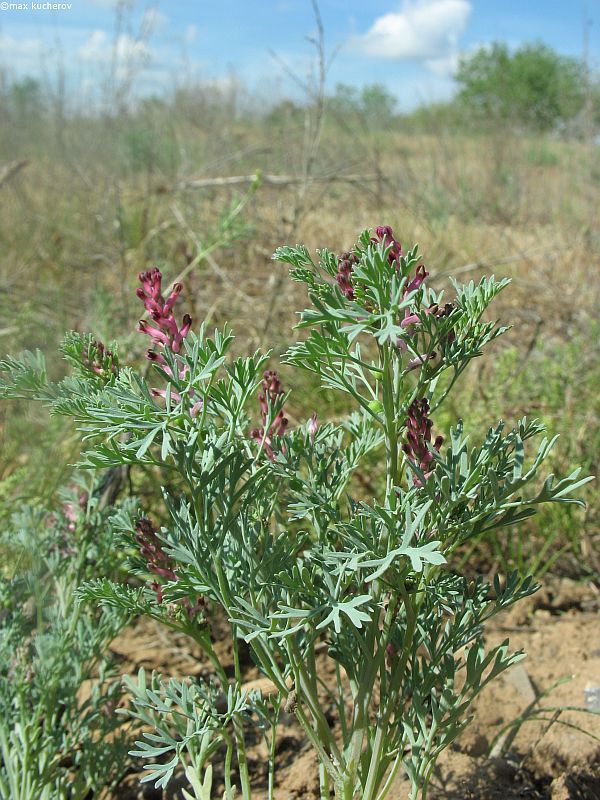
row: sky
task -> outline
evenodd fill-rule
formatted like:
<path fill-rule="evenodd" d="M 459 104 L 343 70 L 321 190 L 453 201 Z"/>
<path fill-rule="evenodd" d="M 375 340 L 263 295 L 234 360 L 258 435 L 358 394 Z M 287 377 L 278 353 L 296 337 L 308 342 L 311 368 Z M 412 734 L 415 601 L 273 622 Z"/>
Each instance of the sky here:
<path fill-rule="evenodd" d="M 238 81 L 267 102 L 300 94 L 299 84 L 314 75 L 315 49 L 310 40 L 317 30 L 311 0 L 78 0 L 29 2 L 0 2 L 0 65 L 12 80 L 30 76 L 52 81 L 62 72 L 67 78 L 68 88 L 94 102 L 101 82 L 111 75 L 131 87 L 132 96 L 159 95 L 195 80 L 225 88 Z M 397 97 L 399 109 L 409 109 L 424 102 L 448 99 L 455 89 L 453 75 L 460 56 L 499 39 L 514 48 L 525 42 L 542 41 L 563 54 L 582 57 L 585 27 L 588 32 L 588 49 L 591 66 L 600 68 L 600 0 L 319 0 L 329 64 L 327 84 L 331 92 L 339 82 L 356 86 L 379 82 Z"/>

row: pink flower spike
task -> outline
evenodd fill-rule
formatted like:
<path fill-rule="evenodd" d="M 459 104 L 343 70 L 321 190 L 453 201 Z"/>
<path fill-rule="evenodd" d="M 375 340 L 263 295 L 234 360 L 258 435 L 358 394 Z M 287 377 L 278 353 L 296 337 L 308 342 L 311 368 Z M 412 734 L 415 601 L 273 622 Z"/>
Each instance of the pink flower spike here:
<path fill-rule="evenodd" d="M 261 428 L 255 428 L 250 433 L 251 438 L 259 442 L 270 460 L 275 461 L 276 455 L 272 445 L 272 436 L 282 437 L 287 429 L 288 420 L 284 415 L 283 409 L 280 409 L 270 424 L 268 429 L 265 429 L 269 413 L 269 406 L 273 406 L 280 396 L 284 394 L 280 379 L 276 371 L 267 371 L 264 373 L 259 400 L 261 415 L 263 424 Z M 280 448 L 282 452 L 286 453 L 285 444 L 281 443 Z"/>
<path fill-rule="evenodd" d="M 406 443 L 402 445 L 402 450 L 408 456 L 409 461 L 420 468 L 426 479 L 432 474 L 432 465 L 434 458 L 432 450 L 439 452 L 443 442 L 443 436 L 437 436 L 432 449 L 431 442 L 431 431 L 433 424 L 429 416 L 429 403 L 427 399 L 423 398 L 412 403 L 407 412 L 406 429 Z M 412 480 L 415 486 L 422 486 L 422 481 L 415 475 Z"/>
<path fill-rule="evenodd" d="M 375 229 L 376 237 L 371 240 L 375 245 L 379 240 L 387 249 L 389 246 L 388 260 L 391 265 L 395 264 L 398 269 L 400 265 L 399 263 L 403 253 L 400 242 L 395 239 L 391 226 L 383 225 L 385 226 L 379 226 Z"/>

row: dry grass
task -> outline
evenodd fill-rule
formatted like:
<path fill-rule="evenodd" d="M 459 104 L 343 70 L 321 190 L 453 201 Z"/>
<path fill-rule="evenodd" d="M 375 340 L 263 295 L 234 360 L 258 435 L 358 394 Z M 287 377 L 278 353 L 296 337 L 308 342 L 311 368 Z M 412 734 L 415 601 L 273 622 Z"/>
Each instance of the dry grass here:
<path fill-rule="evenodd" d="M 259 186 L 242 213 L 251 233 L 215 250 L 186 276 L 186 301 L 194 304 L 193 319 L 216 325 L 228 320 L 237 332 L 240 351 L 272 346 L 276 355 L 292 341 L 295 312 L 304 306 L 303 290 L 282 278 L 270 257 L 276 245 L 303 241 L 311 248 L 347 249 L 366 225 L 391 224 L 403 242 L 419 241 L 436 289 L 446 285 L 451 274 L 464 281 L 488 272 L 513 277 L 513 285 L 500 299 L 498 315 L 515 326 L 502 347 L 516 346 L 524 358 L 518 375 L 526 376 L 531 353 L 542 352 L 544 357 L 578 337 L 585 351 L 585 374 L 594 373 L 600 390 L 600 353 L 593 326 L 600 298 L 600 231 L 596 212 L 600 205 L 600 152 L 573 141 L 518 138 L 505 131 L 490 138 L 438 131 L 421 137 L 396 131 L 359 136 L 330 122 L 324 130 L 314 176 L 366 173 L 379 177 L 363 185 L 318 181 L 304 185 L 302 203 L 298 203 L 298 187 Z M 231 188 L 185 188 L 193 178 L 263 172 L 297 174 L 302 164 L 302 129 L 294 119 L 203 125 L 191 112 L 167 119 L 76 122 L 61 135 L 62 146 L 32 142 L 20 150 L 5 143 L 0 166 L 23 157 L 29 162 L 0 186 L 1 304 L 0 349 L 11 352 L 39 347 L 51 355 L 66 328 L 90 330 L 103 339 L 120 339 L 130 358 L 141 357 L 145 343 L 131 333 L 138 310 L 133 290 L 138 272 L 157 262 L 171 280 L 188 267 L 205 244 L 216 237 L 220 219 L 235 195 Z M 47 421 L 15 405 L 4 408 L 0 421 L 0 477 L 28 475 L 26 464 L 62 447 L 64 433 L 47 431 Z M 582 447 L 586 463 L 594 466 L 590 442 L 600 440 L 592 389 L 580 397 L 575 387 L 568 402 L 558 399 L 546 403 L 549 421 Z M 301 418 L 311 409 L 313 385 L 299 387 L 291 414 Z M 482 396 L 477 385 L 491 376 L 475 369 L 465 384 L 465 397 Z M 151 133 L 149 156 L 133 134 L 145 125 Z M 578 355 L 571 352 L 566 379 L 578 382 Z M 502 409 L 502 387 L 496 386 L 497 398 L 486 397 L 486 410 Z M 50 359 L 53 371 L 60 371 L 59 361 Z"/>

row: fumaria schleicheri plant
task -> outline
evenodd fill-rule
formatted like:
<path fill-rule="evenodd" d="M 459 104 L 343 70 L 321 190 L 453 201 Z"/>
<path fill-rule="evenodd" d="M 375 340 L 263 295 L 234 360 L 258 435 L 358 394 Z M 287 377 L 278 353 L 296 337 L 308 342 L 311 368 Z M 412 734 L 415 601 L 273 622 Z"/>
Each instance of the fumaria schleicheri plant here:
<path fill-rule="evenodd" d="M 164 786 L 181 764 L 190 782 L 186 797 L 214 797 L 212 762 L 224 760 L 224 798 L 252 798 L 252 783 L 246 756 L 248 737 L 265 736 L 269 751 L 268 796 L 273 799 L 277 780 L 276 746 L 281 713 L 293 713 L 317 755 L 321 798 L 384 800 L 400 768 L 411 778 L 411 799 L 424 798 L 437 757 L 469 723 L 471 704 L 484 686 L 524 655 L 510 652 L 508 641 L 489 649 L 484 642 L 485 623 L 496 614 L 535 591 L 533 580 L 514 573 L 492 582 L 466 579 L 452 571 L 452 553 L 466 542 L 532 516 L 541 502 L 582 503 L 571 496 L 586 480 L 574 474 L 530 486 L 553 445 L 537 422 L 524 419 L 510 431 L 501 422 L 471 441 L 459 420 L 446 440 L 434 428 L 435 413 L 469 362 L 506 329 L 484 319 L 485 310 L 508 282 L 487 278 L 455 289 L 450 301 L 428 288 L 417 246 L 405 252 L 389 227 L 379 227 L 339 257 L 324 249 L 315 261 L 304 246 L 278 248 L 274 260 L 290 266 L 292 279 L 305 283 L 312 306 L 299 316 L 306 335 L 283 356 L 288 365 L 317 374 L 323 386 L 349 396 L 356 410 L 341 423 L 318 422 L 318 411 L 295 429 L 288 424 L 282 383 L 260 352 L 237 360 L 227 356 L 232 340 L 228 327 L 210 337 L 176 312 L 182 286 L 175 285 L 165 299 L 158 269 L 142 274 L 139 294 L 147 312 L 138 329 L 152 340 L 150 381 L 90 338 L 70 335 L 66 353 L 76 373 L 57 385 L 47 385 L 40 355 L 4 360 L 5 394 L 46 400 L 56 412 L 74 417 L 86 437 L 81 467 L 98 469 L 140 465 L 155 468 L 176 491 L 163 491 L 170 522 L 158 529 L 152 508 L 134 516 L 121 513 L 121 543 L 130 555 L 130 573 L 139 580 L 126 586 L 101 577 L 82 586 L 81 597 L 149 616 L 190 635 L 203 649 L 212 671 L 208 679 L 129 681 L 133 714 L 154 730 L 141 738 L 136 752 L 147 759 L 148 779 Z M 354 480 L 367 456 L 385 454 L 385 485 L 377 496 L 364 498 Z M 219 614 L 227 619 L 234 664 L 231 678 L 213 646 L 211 623 Z M 261 691 L 244 686 L 240 647 L 246 647 L 271 688 Z M 542 437 L 531 459 L 525 457 L 530 441 Z M 259 395 L 259 426 L 253 406 Z"/>

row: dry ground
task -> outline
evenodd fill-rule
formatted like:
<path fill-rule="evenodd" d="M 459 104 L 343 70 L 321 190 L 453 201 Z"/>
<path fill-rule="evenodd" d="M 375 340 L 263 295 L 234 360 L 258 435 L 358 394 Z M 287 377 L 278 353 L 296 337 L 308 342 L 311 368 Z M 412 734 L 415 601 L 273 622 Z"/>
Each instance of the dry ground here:
<path fill-rule="evenodd" d="M 578 711 L 560 710 L 567 707 L 586 707 L 586 688 L 600 685 L 600 599 L 594 586 L 550 579 L 543 590 L 490 625 L 489 638 L 490 645 L 509 637 L 513 648 L 526 650 L 527 657 L 502 678 L 486 688 L 477 702 L 473 723 L 441 758 L 428 796 L 433 800 L 596 800 L 600 797 L 600 718 Z M 143 622 L 121 636 L 112 646 L 123 672 L 134 672 L 142 666 L 173 676 L 198 675 L 206 669 L 199 654 L 187 643 L 149 622 Z M 281 800 L 318 800 L 317 762 L 292 716 L 284 715 L 279 737 L 276 799 Z M 113 800 L 178 798 L 180 784 L 175 779 L 166 794 L 147 785 L 141 790 L 137 785 L 138 775 L 129 775 L 113 794 Z M 530 711 L 510 745 L 498 746 L 490 758 L 490 745 L 505 726 L 522 716 L 532 701 L 562 678 L 569 678 L 539 701 L 537 714 Z M 265 800 L 266 763 L 264 745 L 258 744 L 250 753 L 257 800 Z M 389 797 L 393 800 L 402 800 L 408 796 L 408 782 L 398 777 Z M 259 674 L 248 660 L 245 678 L 253 681 Z M 540 709 L 551 709 L 542 715 Z"/>

